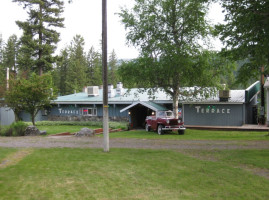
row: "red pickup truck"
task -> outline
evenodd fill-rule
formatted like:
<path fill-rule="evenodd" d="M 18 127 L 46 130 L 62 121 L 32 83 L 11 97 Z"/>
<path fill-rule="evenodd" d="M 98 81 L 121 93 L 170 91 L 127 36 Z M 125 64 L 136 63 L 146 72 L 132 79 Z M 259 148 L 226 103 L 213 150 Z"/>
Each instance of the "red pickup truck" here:
<path fill-rule="evenodd" d="M 183 135 L 185 131 L 184 122 L 183 124 L 182 120 L 178 119 L 175 118 L 172 111 L 158 111 L 157 110 L 156 115 L 148 116 L 147 117 L 145 121 L 145 127 L 146 131 L 154 130 L 155 131 L 160 135 L 164 134 L 167 131 L 178 131 L 178 134 Z"/>

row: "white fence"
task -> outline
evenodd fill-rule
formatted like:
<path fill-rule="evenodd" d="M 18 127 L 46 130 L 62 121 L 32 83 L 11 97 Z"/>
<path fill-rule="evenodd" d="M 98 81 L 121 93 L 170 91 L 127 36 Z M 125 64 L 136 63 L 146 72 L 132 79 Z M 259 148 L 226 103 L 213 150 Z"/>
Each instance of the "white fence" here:
<path fill-rule="evenodd" d="M 9 125 L 15 121 L 15 116 L 13 110 L 9 109 L 11 108 L 5 107 L 0 107 L 0 125 Z"/>

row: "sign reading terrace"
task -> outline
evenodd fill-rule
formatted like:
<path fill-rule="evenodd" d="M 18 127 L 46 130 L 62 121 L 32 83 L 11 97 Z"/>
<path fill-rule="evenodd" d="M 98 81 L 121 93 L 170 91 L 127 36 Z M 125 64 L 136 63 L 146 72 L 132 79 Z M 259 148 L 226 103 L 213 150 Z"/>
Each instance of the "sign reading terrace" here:
<path fill-rule="evenodd" d="M 216 108 L 216 106 L 195 106 L 196 111 L 197 113 L 208 114 L 230 114 L 231 110 L 232 109 L 227 108 L 229 109 L 223 108 Z"/>

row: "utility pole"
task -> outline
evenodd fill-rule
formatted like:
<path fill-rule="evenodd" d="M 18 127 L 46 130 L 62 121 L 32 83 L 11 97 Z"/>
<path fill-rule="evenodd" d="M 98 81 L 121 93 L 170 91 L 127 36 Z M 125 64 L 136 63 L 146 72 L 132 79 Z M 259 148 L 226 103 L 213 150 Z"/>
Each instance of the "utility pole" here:
<path fill-rule="evenodd" d="M 108 94 L 107 67 L 107 0 L 102 0 L 102 58 L 103 78 L 103 125 L 104 145 L 104 152 L 109 152 L 109 128 L 108 121 L 109 117 L 108 114 Z"/>

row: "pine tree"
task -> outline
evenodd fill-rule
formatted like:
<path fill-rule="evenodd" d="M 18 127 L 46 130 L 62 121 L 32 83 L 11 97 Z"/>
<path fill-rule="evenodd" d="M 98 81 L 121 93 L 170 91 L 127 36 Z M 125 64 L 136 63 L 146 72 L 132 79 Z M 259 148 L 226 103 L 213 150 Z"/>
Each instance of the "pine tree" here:
<path fill-rule="evenodd" d="M 18 43 L 17 36 L 15 35 L 11 35 L 13 36 L 10 36 L 5 47 L 4 46 L 3 57 L 3 63 L 6 68 L 8 68 L 13 71 L 14 74 L 16 74 L 17 70 L 17 57 L 19 45 Z"/>
<path fill-rule="evenodd" d="M 87 55 L 87 72 L 86 70 L 87 76 L 87 85 L 93 85 L 97 86 L 102 84 L 102 61 L 101 54 L 92 47 L 91 47 Z"/>
<path fill-rule="evenodd" d="M 3 43 L 2 36 L 0 33 L 0 98 L 4 96 L 3 95 L 5 88 L 5 70 L 3 64 Z"/>
<path fill-rule="evenodd" d="M 61 96 L 62 95 L 68 94 L 67 91 L 67 85 L 65 84 L 67 79 L 67 74 L 69 62 L 69 58 L 68 49 L 66 48 L 64 48 L 61 52 L 55 69 L 53 71 L 53 81 L 58 90 Z"/>
<path fill-rule="evenodd" d="M 76 35 L 73 39 L 70 46 L 69 47 L 68 52 L 69 50 L 69 57 L 67 73 L 66 81 L 67 91 L 68 93 L 72 93 L 75 91 L 81 91 L 86 84 L 86 59 L 84 51 L 84 47 L 85 43 L 83 37 L 79 35 Z"/>
<path fill-rule="evenodd" d="M 56 48 L 56 45 L 59 41 L 59 33 L 55 30 L 51 28 L 56 28 L 63 27 L 64 18 L 59 17 L 63 11 L 63 7 L 64 3 L 60 0 L 34 0 L 36 1 L 28 0 L 13 0 L 13 2 L 17 2 L 21 5 L 28 11 L 29 17 L 26 22 L 18 21 L 16 22 L 19 27 L 23 30 L 23 35 L 21 39 L 21 43 L 20 54 L 18 58 L 19 67 L 23 70 L 35 71 L 42 75 L 43 71 L 49 71 L 52 69 L 52 65 L 55 61 L 55 57 L 52 56 Z"/>
<path fill-rule="evenodd" d="M 3 60 L 3 46 L 4 42 L 2 38 L 2 34 L 0 34 L 0 66 L 2 64 Z"/>
<path fill-rule="evenodd" d="M 114 49 L 109 57 L 109 61 L 108 65 L 109 67 L 108 78 L 108 82 L 116 87 L 117 82 L 118 80 L 117 81 L 118 76 L 117 75 L 117 57 L 115 52 Z"/>

